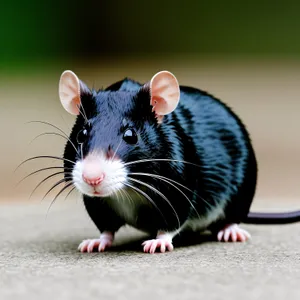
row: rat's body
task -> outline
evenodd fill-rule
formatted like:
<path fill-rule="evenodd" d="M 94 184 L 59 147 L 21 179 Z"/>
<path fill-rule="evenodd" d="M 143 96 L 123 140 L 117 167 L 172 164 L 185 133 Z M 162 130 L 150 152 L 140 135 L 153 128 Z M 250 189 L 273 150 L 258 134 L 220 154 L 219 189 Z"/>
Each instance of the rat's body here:
<path fill-rule="evenodd" d="M 78 115 L 70 137 L 73 145 L 68 141 L 64 153 L 66 178 L 72 171 L 72 179 L 75 185 L 83 194 L 84 203 L 88 213 L 101 233 L 100 239 L 82 241 L 79 250 L 91 252 L 96 247 L 101 251 L 112 244 L 114 234 L 121 226 L 128 224 L 158 237 L 144 243 L 144 251 L 153 253 L 158 247 L 163 253 L 166 248 L 172 249 L 172 238 L 183 229 L 210 230 L 217 235 L 219 240 L 244 241 L 250 236 L 247 232 L 239 228 L 236 224 L 246 221 L 255 191 L 257 175 L 257 168 L 255 156 L 248 133 L 239 118 L 224 104 L 210 95 L 197 89 L 177 85 L 177 81 L 168 73 L 161 72 L 150 84 L 142 85 L 128 79 L 118 82 L 104 90 L 97 92 L 91 91 L 71 73 L 62 76 L 60 92 L 63 105 L 70 112 Z M 81 93 L 71 97 L 62 96 L 75 91 L 76 79 Z M 82 109 L 76 110 L 73 101 L 79 101 Z M 77 162 L 74 166 L 70 161 Z"/>
<path fill-rule="evenodd" d="M 141 163 L 131 167 L 134 172 L 150 173 L 174 180 L 194 191 L 198 196 L 193 196 L 190 191 L 178 186 L 189 198 L 193 203 L 195 210 L 184 196 L 174 187 L 159 179 L 154 180 L 147 176 L 131 176 L 134 178 L 150 184 L 165 195 L 176 211 L 181 225 L 190 225 L 198 227 L 197 229 L 205 229 L 214 225 L 220 229 L 228 224 L 241 222 L 247 216 L 254 194 L 256 182 L 256 162 L 251 144 L 246 130 L 235 114 L 222 103 L 206 93 L 196 89 L 181 86 L 180 101 L 175 111 L 166 116 L 164 121 L 159 127 L 145 133 L 147 139 L 156 138 L 161 135 L 155 150 L 144 146 L 143 152 L 148 151 L 150 155 L 133 155 L 128 161 L 144 158 L 168 159 L 179 160 L 174 162 L 161 161 L 156 163 L 157 170 L 152 167 L 156 164 L 149 162 Z M 120 223 L 128 223 L 136 228 L 156 234 L 157 230 L 170 231 L 178 230 L 178 221 L 171 207 L 160 195 L 148 189 L 147 193 L 155 202 L 162 212 L 162 216 L 158 210 L 149 206 L 147 200 L 135 213 L 135 221 L 122 216 L 122 212 L 125 208 L 120 208 L 116 214 L 121 218 Z M 87 210 L 94 220 L 100 231 L 112 229 L 113 228 L 104 228 L 110 221 L 97 215 L 93 218 L 93 211 L 97 209 L 97 213 L 103 209 L 99 201 L 93 201 L 88 197 L 84 196 L 84 200 Z M 137 91 L 141 86 L 128 79 L 120 83 L 119 91 Z M 103 203 L 112 202 L 119 206 L 123 206 L 114 199 L 107 199 Z M 128 197 L 124 195 L 122 200 L 125 205 L 130 205 Z M 130 196 L 135 198 L 136 203 L 140 203 L 138 194 L 132 193 Z M 198 167 L 177 161 L 184 161 L 199 165 Z M 113 86 L 107 90 L 114 90 L 117 86 Z M 68 155 L 64 154 L 66 158 L 71 159 Z M 113 203 L 114 210 L 118 210 Z M 122 109 L 123 104 L 119 103 Z"/>

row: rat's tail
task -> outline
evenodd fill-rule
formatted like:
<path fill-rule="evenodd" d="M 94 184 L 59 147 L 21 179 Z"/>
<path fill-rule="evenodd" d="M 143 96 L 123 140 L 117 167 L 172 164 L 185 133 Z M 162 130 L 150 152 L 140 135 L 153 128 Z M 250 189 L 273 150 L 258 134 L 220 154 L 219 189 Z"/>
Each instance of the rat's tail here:
<path fill-rule="evenodd" d="M 294 212 L 278 213 L 269 213 L 253 212 L 249 212 L 248 216 L 247 217 L 243 222 L 243 223 L 250 224 L 263 224 L 267 225 L 282 224 L 287 224 L 291 223 L 300 222 L 300 211 L 292 211 Z"/>

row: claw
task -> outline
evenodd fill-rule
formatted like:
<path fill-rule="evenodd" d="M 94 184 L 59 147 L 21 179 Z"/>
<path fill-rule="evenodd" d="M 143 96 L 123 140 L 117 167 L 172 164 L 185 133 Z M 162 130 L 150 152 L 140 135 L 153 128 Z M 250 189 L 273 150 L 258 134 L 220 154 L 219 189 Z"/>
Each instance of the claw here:
<path fill-rule="evenodd" d="M 171 252 L 174 248 L 172 244 L 172 239 L 169 234 L 160 234 L 156 239 L 148 240 L 142 243 L 142 246 L 144 246 L 143 250 L 145 253 L 149 253 L 151 254 L 155 253 L 157 249 L 162 253 L 163 253 L 167 250 Z"/>
<path fill-rule="evenodd" d="M 101 234 L 99 239 L 89 239 L 82 241 L 78 247 L 78 250 L 83 253 L 84 252 L 92 253 L 95 249 L 97 249 L 99 253 L 105 251 L 105 249 L 111 247 L 112 244 L 114 239 L 114 234 L 110 232 L 105 232 Z"/>
<path fill-rule="evenodd" d="M 241 228 L 236 224 L 230 224 L 220 231 L 219 231 L 217 235 L 217 239 L 220 241 L 229 242 L 229 241 L 234 242 L 243 242 L 247 241 L 251 237 L 249 233 L 245 230 Z"/>

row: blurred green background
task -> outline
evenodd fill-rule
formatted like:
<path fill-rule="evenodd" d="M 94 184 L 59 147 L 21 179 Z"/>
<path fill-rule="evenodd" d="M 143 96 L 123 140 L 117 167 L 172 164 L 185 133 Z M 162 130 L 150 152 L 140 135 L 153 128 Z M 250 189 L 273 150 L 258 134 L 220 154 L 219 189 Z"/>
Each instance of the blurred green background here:
<path fill-rule="evenodd" d="M 197 87 L 208 91 L 229 104 L 242 118 L 250 131 L 256 151 L 260 169 L 256 203 L 263 203 L 263 199 L 281 198 L 285 208 L 287 199 L 300 199 L 300 187 L 298 183 L 300 175 L 300 139 L 299 135 L 300 121 L 300 90 L 299 86 L 300 70 L 300 1 L 252 1 L 248 3 L 237 1 L 112 1 L 58 1 L 44 2 L 35 0 L 23 1 L 18 0 L 13 2 L 5 1 L 1 4 L 0 25 L 0 104 L 0 125 L 3 130 L 0 163 L 0 174 L 3 179 L 0 183 L 2 199 L 16 198 L 26 200 L 37 182 L 47 175 L 41 174 L 26 182 L 27 193 L 23 190 L 16 196 L 10 183 L 15 181 L 8 176 L 13 168 L 25 158 L 35 155 L 61 155 L 65 141 L 53 136 L 43 137 L 30 144 L 31 140 L 40 133 L 52 130 L 42 125 L 24 125 L 27 121 L 38 120 L 50 122 L 69 132 L 75 118 L 67 114 L 59 103 L 58 94 L 58 82 L 60 74 L 66 69 L 71 69 L 91 87 L 104 87 L 127 76 L 143 82 L 150 80 L 155 73 L 163 69 L 168 69 L 176 75 L 180 83 Z M 25 165 L 15 177 L 21 177 L 39 167 L 53 165 L 55 161 L 37 161 Z M 37 192 L 38 197 L 49 188 L 50 182 Z M 298 200 L 294 204 L 299 207 Z"/>
<path fill-rule="evenodd" d="M 93 57 L 135 55 L 157 55 L 183 53 L 193 53 L 200 56 L 204 54 L 253 55 L 287 55 L 299 58 L 300 48 L 299 32 L 300 24 L 300 1 L 262 1 L 254 0 L 250 2 L 230 1 L 160 1 L 156 0 L 148 1 L 58 1 L 44 2 L 35 0 L 27 1 L 16 1 L 3 1 L 1 7 L 0 30 L 1 36 L 0 59 L 1 66 L 9 70 L 13 67 L 17 69 L 47 61 L 52 63 L 60 59 L 72 60 L 79 57 L 86 59 Z"/>

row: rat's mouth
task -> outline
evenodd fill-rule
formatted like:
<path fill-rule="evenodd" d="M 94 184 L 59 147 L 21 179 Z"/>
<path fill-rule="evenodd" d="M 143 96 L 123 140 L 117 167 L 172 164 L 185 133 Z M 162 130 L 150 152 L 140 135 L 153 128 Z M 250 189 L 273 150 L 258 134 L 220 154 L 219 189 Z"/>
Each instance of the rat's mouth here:
<path fill-rule="evenodd" d="M 93 186 L 95 187 L 90 186 L 87 184 L 83 182 L 74 181 L 74 184 L 76 188 L 81 194 L 91 197 L 108 197 L 112 195 L 113 193 L 117 191 L 117 189 L 115 188 L 110 188 L 105 185 Z"/>
<path fill-rule="evenodd" d="M 113 193 L 111 192 L 103 192 L 105 191 L 101 190 L 100 191 L 95 189 L 93 192 L 93 195 L 96 197 L 106 197 L 111 195 Z"/>

